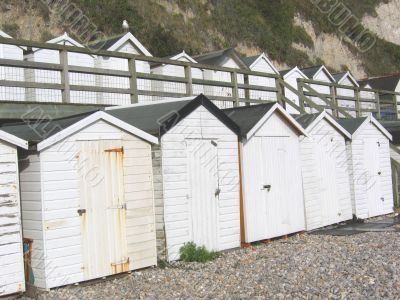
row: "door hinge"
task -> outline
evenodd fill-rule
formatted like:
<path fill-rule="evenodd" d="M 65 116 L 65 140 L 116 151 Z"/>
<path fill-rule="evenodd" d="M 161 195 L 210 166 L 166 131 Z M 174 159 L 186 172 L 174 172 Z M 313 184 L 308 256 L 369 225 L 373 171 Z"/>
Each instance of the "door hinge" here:
<path fill-rule="evenodd" d="M 109 149 L 103 150 L 107 153 L 122 153 L 123 155 L 124 151 L 123 147 L 121 147 L 119 148 Z"/>
<path fill-rule="evenodd" d="M 271 185 L 263 185 L 262 190 L 266 190 L 265 189 L 269 192 L 271 189 Z"/>

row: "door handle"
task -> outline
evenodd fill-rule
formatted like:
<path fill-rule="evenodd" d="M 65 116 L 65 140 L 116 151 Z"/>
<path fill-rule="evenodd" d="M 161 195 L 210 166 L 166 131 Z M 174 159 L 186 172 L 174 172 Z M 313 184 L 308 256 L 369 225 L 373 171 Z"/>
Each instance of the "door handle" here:
<path fill-rule="evenodd" d="M 271 189 L 271 185 L 263 185 L 262 191 L 263 190 L 267 189 L 268 191 L 268 193 Z"/>
<path fill-rule="evenodd" d="M 78 209 L 77 211 L 79 215 L 80 216 L 81 216 L 86 213 L 86 209 Z"/>
<path fill-rule="evenodd" d="M 379 170 L 378 175 L 381 175 L 383 173 L 380 171 Z"/>
<path fill-rule="evenodd" d="M 221 192 L 221 191 L 218 187 L 215 191 L 215 197 L 219 196 Z"/>

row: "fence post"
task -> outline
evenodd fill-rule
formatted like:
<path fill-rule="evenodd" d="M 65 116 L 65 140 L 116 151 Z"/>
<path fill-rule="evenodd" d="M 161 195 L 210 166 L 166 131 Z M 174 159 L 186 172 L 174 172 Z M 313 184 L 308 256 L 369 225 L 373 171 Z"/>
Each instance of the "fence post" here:
<path fill-rule="evenodd" d="M 304 100 L 302 98 L 302 96 L 307 97 L 304 95 L 303 84 L 303 83 L 299 77 L 297 80 L 297 84 L 299 95 L 298 94 L 299 100 L 299 105 L 303 112 L 304 111 L 305 113 L 305 109 Z"/>
<path fill-rule="evenodd" d="M 361 113 L 360 96 L 360 90 L 358 88 L 355 90 L 356 104 L 355 102 L 356 113 L 356 117 L 361 117 Z"/>
<path fill-rule="evenodd" d="M 375 91 L 375 98 L 377 110 L 377 119 L 381 120 L 379 119 L 381 119 L 381 114 L 380 99 L 379 92 Z"/>
<path fill-rule="evenodd" d="M 286 108 L 286 104 L 282 97 L 283 95 L 282 87 L 280 83 L 280 79 L 279 77 L 275 79 L 276 86 L 277 92 L 277 102 L 281 105 Z"/>
<path fill-rule="evenodd" d="M 249 88 L 245 88 L 244 93 L 245 91 L 245 98 L 246 100 L 250 100 L 250 90 Z M 244 74 L 244 83 L 245 85 L 249 85 L 250 83 L 249 76 L 248 74 Z M 245 104 L 246 106 L 250 106 L 250 102 L 246 102 Z"/>
<path fill-rule="evenodd" d="M 186 85 L 186 95 L 188 96 L 192 96 L 193 94 L 193 89 L 192 74 L 192 70 L 191 66 L 185 66 L 184 69 L 185 73 Z"/>
<path fill-rule="evenodd" d="M 237 73 L 238 72 L 235 71 L 231 72 L 231 82 L 233 86 L 232 89 L 232 96 L 234 100 L 234 107 L 238 107 L 239 105 L 239 93 L 238 86 Z"/>
<path fill-rule="evenodd" d="M 330 86 L 331 101 L 330 108 L 331 106 L 333 116 L 337 117 L 337 118 L 339 117 L 339 113 L 337 109 L 338 105 L 338 101 L 336 96 L 337 94 L 337 90 L 335 85 L 334 84 Z"/>
<path fill-rule="evenodd" d="M 398 110 L 397 95 L 395 94 L 393 94 L 393 101 L 395 114 L 394 119 L 397 120 L 398 120 Z"/>
<path fill-rule="evenodd" d="M 63 87 L 62 94 L 62 102 L 65 103 L 69 103 L 70 101 L 70 87 L 69 74 L 68 55 L 68 51 L 66 50 L 62 50 L 59 52 L 60 56 L 60 63 L 62 67 L 61 76 L 61 83 Z"/>
<path fill-rule="evenodd" d="M 128 62 L 130 75 L 130 81 L 131 99 L 131 103 L 133 104 L 138 103 L 138 91 L 137 80 L 136 63 L 136 59 L 134 58 L 129 58 Z"/>

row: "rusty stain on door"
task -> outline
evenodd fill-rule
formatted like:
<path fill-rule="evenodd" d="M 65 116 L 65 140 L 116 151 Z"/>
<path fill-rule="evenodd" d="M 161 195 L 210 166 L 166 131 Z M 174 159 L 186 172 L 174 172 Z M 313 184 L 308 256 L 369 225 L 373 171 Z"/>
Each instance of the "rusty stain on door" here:
<path fill-rule="evenodd" d="M 100 140 L 102 141 L 87 141 L 81 142 L 78 166 L 79 164 L 81 206 L 78 211 L 81 219 L 82 237 L 84 263 L 83 268 L 86 280 L 105 276 L 129 270 L 129 260 L 127 248 L 126 225 L 126 206 L 124 194 L 124 174 L 123 170 L 124 160 L 124 153 L 121 145 L 122 141 Z"/>

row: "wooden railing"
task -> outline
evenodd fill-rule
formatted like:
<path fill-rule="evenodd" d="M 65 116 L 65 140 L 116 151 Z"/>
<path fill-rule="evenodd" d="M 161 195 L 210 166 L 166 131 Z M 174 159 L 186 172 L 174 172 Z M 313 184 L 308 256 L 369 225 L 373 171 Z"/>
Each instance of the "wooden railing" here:
<path fill-rule="evenodd" d="M 390 119 L 398 119 L 398 97 L 400 100 L 400 93 L 389 91 L 367 89 L 312 80 L 298 79 L 297 89 L 285 82 L 279 75 L 240 69 L 229 68 L 132 54 L 110 51 L 95 51 L 85 48 L 14 39 L 0 38 L 0 44 L 7 44 L 23 47 L 26 54 L 39 49 L 44 49 L 58 51 L 60 63 L 47 63 L 23 60 L 0 59 L 0 67 L 9 67 L 19 69 L 35 71 L 48 71 L 59 74 L 59 80 L 55 83 L 30 81 L 26 78 L 19 80 L 0 79 L 0 87 L 10 87 L 28 90 L 46 90 L 59 91 L 62 103 L 71 103 L 71 92 L 78 92 L 102 94 L 102 93 L 128 96 L 130 104 L 141 102 L 141 97 L 152 97 L 156 100 L 160 98 L 176 98 L 194 95 L 198 86 L 202 87 L 204 94 L 213 100 L 229 106 L 247 105 L 277 101 L 300 112 L 320 111 L 324 109 L 330 109 L 335 116 L 347 118 L 361 116 L 366 113 L 373 112 L 378 119 L 385 118 L 390 114 Z M 127 66 L 126 70 L 95 67 L 83 67 L 69 63 L 69 53 L 85 54 L 97 58 L 113 58 L 125 61 Z M 123 87 L 113 87 L 94 84 L 74 84 L 71 80 L 71 74 L 80 74 L 94 76 L 109 76 L 129 83 Z M 150 65 L 169 65 L 183 69 L 183 76 L 162 75 L 149 72 L 144 72 L 138 69 L 138 62 L 144 62 Z M 158 90 L 151 87 L 144 88 L 137 83 L 141 81 L 178 84 L 183 88 L 170 91 Z M 225 73 L 227 80 L 212 80 L 205 78 L 196 78 L 193 74 L 194 69 L 198 70 Z M 329 87 L 331 93 L 325 94 L 318 92 L 316 86 L 322 86 Z M 297 103 L 285 95 L 285 90 L 291 91 L 299 99 Z M 353 96 L 340 95 L 340 89 L 352 91 Z M 362 92 L 373 93 L 374 99 L 362 97 Z M 250 84 L 250 82 L 259 82 L 265 79 L 270 84 Z M 353 103 L 352 107 L 345 107 L 341 104 L 345 101 L 349 103 Z M 93 105 L 105 105 L 100 100 L 95 103 L 89 102 Z M 365 108 L 365 104 L 373 104 L 374 108 Z M 84 96 L 79 104 L 85 104 Z M 46 102 L 53 102 L 51 98 Z M 3 103 L 8 100 L 3 98 Z M 29 102 L 27 97 L 24 101 Z"/>

